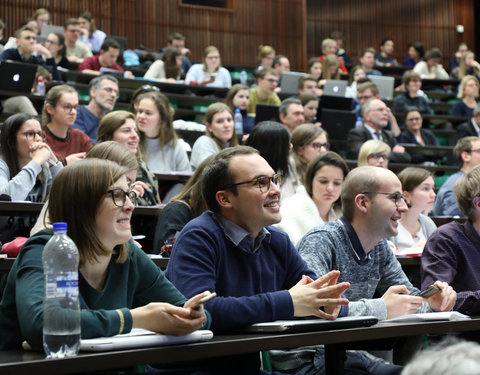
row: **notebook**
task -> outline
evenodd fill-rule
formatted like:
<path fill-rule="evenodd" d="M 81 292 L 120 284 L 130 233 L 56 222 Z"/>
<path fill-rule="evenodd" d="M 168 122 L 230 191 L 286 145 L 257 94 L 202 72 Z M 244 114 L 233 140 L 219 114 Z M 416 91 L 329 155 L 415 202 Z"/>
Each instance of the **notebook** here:
<path fill-rule="evenodd" d="M 395 77 L 383 76 L 368 75 L 368 79 L 369 79 L 378 87 L 379 91 L 380 98 L 383 100 L 393 100 Z"/>
<path fill-rule="evenodd" d="M 279 122 L 279 106 L 261 104 L 257 104 L 256 106 L 255 125 L 263 121 L 274 121 Z"/>
<path fill-rule="evenodd" d="M 328 137 L 333 140 L 346 140 L 349 130 L 355 127 L 356 117 L 354 112 L 348 111 L 339 110 L 323 108 L 321 115 L 322 128 L 328 133 Z"/>
<path fill-rule="evenodd" d="M 332 96 L 345 97 L 346 91 L 346 89 L 348 85 L 348 81 L 344 80 L 327 80 L 324 86 L 323 93 L 323 95 Z"/>
<path fill-rule="evenodd" d="M 295 72 L 291 71 L 289 72 L 283 72 L 281 76 L 280 86 L 281 90 L 282 93 L 293 94 L 297 94 L 298 92 L 298 82 L 299 78 L 305 75 L 307 73 L 301 72 Z"/>
<path fill-rule="evenodd" d="M 326 320 L 318 318 L 314 319 L 282 320 L 271 322 L 256 323 L 247 327 L 245 331 L 255 333 L 295 333 L 315 331 L 321 331 L 342 329 L 362 327 L 367 327 L 376 324 L 379 320 L 373 316 L 353 316 L 351 317 L 346 317 L 338 318 L 335 320 Z"/>
<path fill-rule="evenodd" d="M 182 344 L 210 340 L 213 336 L 213 332 L 209 330 L 198 330 L 186 335 L 179 336 L 158 334 L 154 332 L 142 329 L 134 328 L 130 333 L 117 335 L 115 336 L 90 339 L 81 339 L 80 351 L 85 351 L 96 352 L 127 349 L 170 345 Z"/>
<path fill-rule="evenodd" d="M 14 61 L 6 60 L 0 64 L 0 90 L 14 91 L 21 93 L 30 93 L 34 82 L 37 69 L 37 65 L 18 62 Z"/>

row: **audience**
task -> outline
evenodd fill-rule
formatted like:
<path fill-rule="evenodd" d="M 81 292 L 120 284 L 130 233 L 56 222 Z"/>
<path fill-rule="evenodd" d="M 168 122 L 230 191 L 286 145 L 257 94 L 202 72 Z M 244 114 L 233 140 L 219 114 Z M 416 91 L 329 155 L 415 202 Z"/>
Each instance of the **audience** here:
<path fill-rule="evenodd" d="M 159 81 L 167 81 L 174 82 L 180 79 L 181 74 L 182 58 L 183 57 L 182 53 L 179 48 L 173 47 L 168 47 L 163 50 L 162 58 L 156 61 L 151 65 L 147 71 L 144 76 L 145 79 Z"/>
<path fill-rule="evenodd" d="M 299 95 L 299 99 L 301 102 L 304 109 L 304 122 L 314 124 L 321 127 L 321 123 L 317 121 L 317 114 L 319 105 L 319 101 L 316 95 L 306 92 L 308 93 L 303 93 Z"/>
<path fill-rule="evenodd" d="M 349 76 L 349 86 L 347 87 L 345 96 L 357 99 L 357 81 L 361 78 L 365 78 L 366 76 L 365 72 L 361 66 L 359 65 L 355 65 L 351 70 Z"/>
<path fill-rule="evenodd" d="M 9 60 L 31 64 L 40 65 L 46 68 L 49 66 L 51 69 L 52 77 L 57 80 L 61 80 L 61 76 L 58 71 L 53 57 L 49 50 L 40 44 L 36 43 L 36 30 L 28 26 L 23 26 L 15 32 L 16 40 L 16 48 L 5 48 L 3 52 L 0 56 L 0 61 Z"/>
<path fill-rule="evenodd" d="M 460 65 L 452 70 L 450 75 L 452 79 L 462 79 L 468 75 L 472 75 L 479 79 L 480 77 L 480 65 L 475 59 L 475 54 L 471 51 L 467 51 L 462 54 L 460 61 Z"/>
<path fill-rule="evenodd" d="M 215 46 L 207 46 L 204 51 L 204 59 L 203 64 L 194 64 L 188 71 L 185 78 L 185 84 L 194 84 L 205 85 L 211 87 L 223 87 L 230 88 L 232 84 L 230 74 L 228 70 L 221 66 L 220 54 L 218 50 Z"/>
<path fill-rule="evenodd" d="M 338 272 L 334 271 L 317 279 L 315 274 L 308 269 L 285 233 L 271 226 L 281 220 L 280 207 L 280 178 L 265 159 L 260 156 L 256 150 L 249 147 L 239 146 L 220 151 L 203 171 L 202 191 L 209 210 L 187 224 L 176 239 L 166 273 L 169 280 L 187 296 L 196 294 L 198 290 L 215 290 L 219 296 L 205 304 L 212 317 L 211 329 L 216 333 L 241 331 L 245 326 L 255 323 L 312 315 L 333 320 L 339 315 L 341 308 L 348 301 L 340 296 L 349 287 L 348 283 L 336 284 Z M 206 363 L 210 370 L 214 369 L 219 373 L 229 373 L 260 374 L 260 360 L 258 352 L 230 357 L 223 357 Z"/>
<path fill-rule="evenodd" d="M 380 71 L 373 68 L 375 64 L 375 55 L 376 53 L 374 48 L 370 47 L 361 50 L 359 57 L 359 62 L 366 75 L 372 75 L 381 76 L 382 74 Z"/>
<path fill-rule="evenodd" d="M 242 116 L 243 124 L 243 134 L 247 134 L 250 133 L 254 126 L 254 122 L 255 118 L 249 115 L 247 111 L 249 105 L 250 99 L 250 93 L 248 87 L 241 84 L 235 84 L 227 93 L 225 99 L 225 103 L 230 109 L 233 114 L 238 107 Z"/>
<path fill-rule="evenodd" d="M 205 116 L 206 134 L 198 138 L 194 143 L 190 159 L 190 163 L 193 169 L 196 169 L 204 159 L 211 155 L 215 154 L 219 151 L 225 148 L 238 145 L 238 141 L 233 120 L 233 114 L 231 110 L 226 104 L 219 102 L 210 105 L 207 109 Z"/>
<path fill-rule="evenodd" d="M 422 83 L 420 75 L 414 71 L 409 70 L 403 74 L 402 81 L 406 91 L 402 94 L 395 97 L 393 103 L 393 112 L 396 114 L 405 114 L 408 108 L 414 106 L 422 114 L 432 114 L 432 111 L 425 96 L 422 94 L 421 89 Z"/>
<path fill-rule="evenodd" d="M 380 44 L 380 52 L 375 54 L 375 66 L 396 66 L 400 64 L 397 61 L 393 56 L 394 46 L 394 41 L 390 38 L 384 38 Z"/>
<path fill-rule="evenodd" d="M 410 44 L 409 43 L 408 50 L 408 57 L 406 57 L 403 63 L 403 65 L 408 67 L 410 68 L 414 68 L 416 64 L 422 60 L 424 56 L 424 47 L 422 43 L 418 42 Z"/>
<path fill-rule="evenodd" d="M 322 51 L 322 55 L 317 58 L 323 63 L 325 57 L 331 55 L 336 57 L 338 61 L 339 67 L 339 68 L 343 74 L 348 74 L 348 70 L 345 66 L 344 61 L 340 56 L 337 56 L 337 42 L 332 39 L 328 38 L 323 40 L 321 45 Z M 323 69 L 324 74 L 325 74 L 325 70 Z"/>
<path fill-rule="evenodd" d="M 92 57 L 92 51 L 88 45 L 79 41 L 80 33 L 80 24 L 77 18 L 70 18 L 65 22 L 64 27 L 64 33 L 66 48 L 66 55 L 69 61 L 72 62 L 80 63 L 87 57 Z"/>
<path fill-rule="evenodd" d="M 66 85 L 59 85 L 51 88 L 46 96 L 42 113 L 42 122 L 45 133 L 45 141 L 50 147 L 58 159 L 62 161 L 64 165 L 69 164 L 84 158 L 87 151 L 92 147 L 92 143 L 89 137 L 82 131 L 73 127 L 76 117 L 78 106 L 78 96 L 77 92 L 73 87 Z"/>
<path fill-rule="evenodd" d="M 99 75 L 104 72 L 111 72 L 113 73 L 118 72 L 123 73 L 124 78 L 134 78 L 133 74 L 129 71 L 126 71 L 116 62 L 120 53 L 120 44 L 114 39 L 110 38 L 106 38 L 101 47 L 99 55 L 84 58 L 78 68 L 79 71 L 88 74 Z"/>
<path fill-rule="evenodd" d="M 192 305 L 208 293 L 201 293 L 188 301 L 165 277 L 163 273 L 131 240 L 130 224 L 123 219 L 130 219 L 134 206 L 135 195 L 129 188 L 125 174 L 126 169 L 114 163 L 98 159 L 88 159 L 66 167 L 56 178 L 52 186 L 48 209 L 51 222 L 67 222 L 69 235 L 79 249 L 79 288 L 81 333 L 82 338 L 103 337 L 129 332 L 133 328 L 143 328 L 166 334 L 186 334 L 210 324 L 202 306 L 193 310 Z M 0 330 L 2 338 L 0 349 L 20 349 L 23 341 L 27 341 L 35 348 L 42 347 L 42 303 L 44 296 L 43 286 L 42 253 L 45 244 L 52 236 L 52 231 L 41 231 L 32 237 L 24 246 L 9 276 L 0 308 Z M 100 291 L 103 297 L 98 299 Z M 120 217 L 123 223 L 118 223 Z"/>
<path fill-rule="evenodd" d="M 457 138 L 460 139 L 469 136 L 480 137 L 480 103 L 475 106 L 470 120 L 466 122 L 459 124 L 456 129 L 457 134 Z"/>
<path fill-rule="evenodd" d="M 449 61 L 449 66 L 451 70 L 452 70 L 458 67 L 464 54 L 468 51 L 468 47 L 466 43 L 465 42 L 461 42 L 458 46 L 456 51 L 454 57 L 450 58 Z"/>
<path fill-rule="evenodd" d="M 100 52 L 102 46 L 107 35 L 102 31 L 96 28 L 95 20 L 93 19 L 92 15 L 89 11 L 85 11 L 80 14 L 78 18 L 79 25 L 80 29 L 80 34 L 79 40 L 89 46 L 92 52 L 96 53 Z"/>
<path fill-rule="evenodd" d="M 245 144 L 259 151 L 259 154 L 264 158 L 277 174 L 281 175 L 278 186 L 281 190 L 281 199 L 285 198 L 294 194 L 297 186 L 302 184 L 293 173 L 293 169 L 289 162 L 290 140 L 290 135 L 286 127 L 277 122 L 269 121 L 263 121 L 255 126 Z"/>
<path fill-rule="evenodd" d="M 341 198 L 343 215 L 339 220 L 321 225 L 308 232 L 297 246 L 300 254 L 318 276 L 332 270 L 340 270 L 339 280 L 349 281 L 351 286 L 345 293 L 349 300 L 348 315 L 352 316 L 363 315 L 372 315 L 381 320 L 419 311 L 449 311 L 455 302 L 455 292 L 446 282 L 438 281 L 434 283 L 443 291 L 426 300 L 417 296 L 420 291 L 411 284 L 391 250 L 385 238 L 397 234 L 398 219 L 407 209 L 401 193 L 401 184 L 397 177 L 387 169 L 372 167 L 360 167 L 353 170 L 348 174 L 342 187 Z M 354 352 L 355 362 L 361 368 L 370 368 L 366 373 L 382 374 L 389 373 L 399 373 L 401 367 L 381 362 L 369 365 L 365 361 L 363 352 Z M 382 297 L 374 298 L 375 294 Z"/>
<path fill-rule="evenodd" d="M 88 105 L 78 107 L 77 114 L 73 127 L 81 130 L 88 135 L 93 143 L 95 143 L 97 139 L 97 131 L 100 121 L 105 115 L 105 114 L 113 109 L 119 94 L 118 80 L 114 76 L 108 75 L 102 75 L 91 80 L 89 84 L 90 88 L 89 92 L 90 98 Z"/>
<path fill-rule="evenodd" d="M 345 38 L 343 34 L 339 31 L 333 31 L 330 36 L 336 43 L 336 55 L 341 58 L 344 62 L 346 64 L 352 64 L 353 62 L 351 58 L 346 52 L 344 48 Z"/>
<path fill-rule="evenodd" d="M 358 161 L 357 163 L 358 167 L 365 166 L 372 166 L 384 168 L 388 168 L 388 161 L 391 151 L 390 146 L 386 143 L 382 141 L 376 140 L 371 139 L 363 143 L 360 149 L 358 156 Z"/>
<path fill-rule="evenodd" d="M 439 48 L 433 48 L 425 53 L 425 59 L 417 63 L 414 68 L 413 71 L 419 74 L 422 79 L 449 79 L 449 76 L 441 64 L 441 60 L 443 56 Z"/>
<path fill-rule="evenodd" d="M 465 75 L 461 80 L 458 90 L 457 98 L 461 100 L 454 104 L 451 110 L 452 115 L 462 117 L 473 117 L 474 110 L 477 105 L 477 99 L 479 95 L 479 80 L 475 76 L 469 75 Z"/>
<path fill-rule="evenodd" d="M 176 238 L 187 223 L 207 210 L 207 206 L 201 190 L 203 171 L 213 158 L 213 154 L 202 161 L 196 169 L 194 173 L 189 179 L 180 193 L 172 198 L 168 204 L 163 209 L 158 218 L 155 230 L 155 235 L 153 243 L 153 253 L 160 254 L 164 257 L 170 257 L 172 248 Z"/>
<path fill-rule="evenodd" d="M 296 194 L 283 200 L 280 209 L 282 220 L 277 226 L 288 234 L 291 241 L 296 245 L 305 234 L 311 229 L 325 222 L 331 221 L 335 221 L 339 215 L 339 211 L 335 210 L 335 204 L 340 196 L 341 189 L 343 181 L 348 173 L 349 169 L 344 160 L 337 154 L 331 151 L 328 151 L 316 156 L 309 164 L 303 181 L 305 185 L 297 187 Z"/>
<path fill-rule="evenodd" d="M 29 114 L 18 113 L 9 117 L 3 125 L 0 135 L 0 145 L 1 149 L 0 162 L 0 194 L 4 194 L 10 197 L 12 201 L 21 201 L 44 202 L 50 189 L 52 181 L 61 169 L 62 165 L 50 148 L 44 141 L 44 135 L 38 120 Z"/>
<path fill-rule="evenodd" d="M 454 309 L 462 313 L 470 315 L 478 315 L 480 311 L 480 284 L 478 278 L 480 231 L 480 166 L 475 166 L 459 178 L 454 187 L 454 194 L 463 215 L 468 219 L 464 222 L 452 221 L 439 227 L 429 238 L 422 254 L 421 265 L 422 287 L 424 288 L 431 284 L 434 279 L 439 277 L 452 285 L 459 294 Z"/>
<path fill-rule="evenodd" d="M 48 10 L 44 8 L 39 8 L 37 9 L 36 9 L 32 16 L 32 18 L 36 21 L 37 25 L 37 34 L 40 35 L 42 28 L 44 25 L 48 25 L 49 21 L 50 15 Z"/>
<path fill-rule="evenodd" d="M 434 216 L 463 216 L 462 212 L 457 204 L 453 190 L 454 185 L 456 181 L 475 166 L 480 164 L 480 139 L 476 136 L 469 136 L 459 139 L 453 150 L 453 156 L 457 159 L 460 169 L 459 171 L 451 175 L 442 185 L 437 194 L 433 211 Z"/>
<path fill-rule="evenodd" d="M 272 68 L 273 66 L 273 62 L 276 53 L 272 46 L 266 45 L 262 45 L 258 46 L 258 52 L 257 59 L 260 63 L 256 70 L 260 70 L 264 68 Z"/>
<path fill-rule="evenodd" d="M 57 33 L 49 33 L 44 43 L 46 48 L 49 50 L 52 56 L 55 61 L 56 66 L 66 69 L 70 69 L 71 65 L 69 61 L 66 57 L 66 52 L 65 39 L 63 34 Z"/>
<path fill-rule="evenodd" d="M 393 162 L 410 162 L 411 159 L 409 154 L 405 152 L 405 147 L 398 145 L 393 132 L 385 129 L 388 123 L 390 110 L 381 99 L 372 98 L 362 106 L 363 118 L 363 125 L 352 129 L 348 132 L 347 139 L 347 157 L 353 159 L 357 159 L 359 151 L 363 143 L 370 139 L 375 139 L 380 140 L 386 143 L 391 147 L 392 151 L 389 158 Z"/>
<path fill-rule="evenodd" d="M 250 89 L 250 96 L 247 111 L 250 114 L 256 114 L 256 104 L 263 104 L 280 106 L 281 100 L 275 92 L 277 86 L 279 81 L 279 76 L 276 70 L 272 68 L 265 68 L 257 71 L 257 86 Z"/>
<path fill-rule="evenodd" d="M 390 239 L 398 249 L 405 249 L 415 247 L 423 248 L 427 240 L 436 227 L 435 223 L 427 216 L 428 212 L 432 210 L 435 199 L 435 184 L 433 178 L 432 173 L 425 169 L 413 167 L 407 167 L 397 175 L 401 183 L 405 202 L 409 210 L 402 213 L 401 217 L 398 221 L 398 234 Z M 449 282 L 452 282 L 443 278 L 439 279 Z M 453 288 L 457 290 L 453 284 Z"/>
<path fill-rule="evenodd" d="M 340 75 L 340 66 L 338 60 L 338 58 L 334 55 L 328 55 L 323 58 L 322 74 L 322 80 L 324 79 L 326 80 L 333 79 L 337 80 L 341 78 Z"/>
<path fill-rule="evenodd" d="M 137 159 L 136 175 L 131 177 L 129 183 L 133 187 L 139 187 L 137 197 L 137 206 L 154 206 L 160 203 L 158 182 L 156 177 L 148 168 L 146 164 L 142 159 L 142 155 L 139 149 L 139 136 L 136 122 L 136 118 L 133 113 L 125 111 L 115 111 L 106 115 L 101 121 L 98 128 L 98 143 L 110 141 L 114 141 L 126 147 Z"/>
<path fill-rule="evenodd" d="M 329 150 L 328 136 L 325 130 L 312 124 L 303 124 L 299 126 L 292 132 L 290 141 L 292 145 L 290 155 L 290 164 L 292 167 L 295 179 L 299 184 L 303 184 L 306 171 L 309 164 L 316 156 Z"/>
<path fill-rule="evenodd" d="M 413 144 L 421 146 L 438 146 L 439 144 L 435 136 L 431 130 L 422 128 L 423 119 L 420 110 L 416 107 L 409 107 L 406 109 L 405 120 L 408 128 L 404 130 L 399 137 L 399 142 Z M 412 155 L 412 163 L 420 163 L 426 160 L 423 155 Z"/>
<path fill-rule="evenodd" d="M 304 123 L 305 123 L 304 110 L 302 103 L 299 99 L 293 98 L 288 98 L 283 100 L 279 108 L 279 118 L 282 124 L 284 124 L 290 134 L 295 128 Z"/>
<path fill-rule="evenodd" d="M 308 60 L 306 73 L 312 75 L 317 81 L 317 83 L 320 79 L 322 75 L 322 63 L 317 57 L 313 57 Z"/>
<path fill-rule="evenodd" d="M 175 47 L 181 51 L 182 55 L 182 63 L 181 67 L 182 71 L 182 74 L 186 74 L 192 65 L 187 55 L 191 54 L 189 49 L 185 47 L 185 36 L 178 32 L 174 32 L 169 35 L 169 39 L 167 43 L 167 47 L 162 48 L 162 54 L 166 48 L 171 47 Z M 160 53 L 158 59 L 161 59 L 162 55 Z"/>

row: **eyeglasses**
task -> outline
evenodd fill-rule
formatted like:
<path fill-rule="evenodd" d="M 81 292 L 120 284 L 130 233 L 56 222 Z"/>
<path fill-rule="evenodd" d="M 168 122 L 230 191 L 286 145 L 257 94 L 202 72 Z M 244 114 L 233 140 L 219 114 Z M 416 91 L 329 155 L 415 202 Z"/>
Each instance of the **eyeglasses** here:
<path fill-rule="evenodd" d="M 236 183 L 224 186 L 222 190 L 225 190 L 230 188 L 234 186 L 242 185 L 243 184 L 252 184 L 258 186 L 258 187 L 262 193 L 267 192 L 268 192 L 270 188 L 270 184 L 272 181 L 275 185 L 280 186 L 282 182 L 283 176 L 279 174 L 274 174 L 274 175 L 270 177 L 266 176 L 256 178 L 252 180 Z"/>
<path fill-rule="evenodd" d="M 121 208 L 125 206 L 127 196 L 134 206 L 137 198 L 135 191 L 131 190 L 127 192 L 126 192 L 119 188 L 115 189 L 109 190 L 105 194 L 110 194 L 113 202 L 116 206 Z"/>
<path fill-rule="evenodd" d="M 368 158 L 372 158 L 376 160 L 378 160 L 382 159 L 386 160 L 388 159 L 388 155 L 383 153 L 373 153 L 368 155 Z"/>
<path fill-rule="evenodd" d="M 78 105 L 75 105 L 65 104 L 60 107 L 67 113 L 71 113 L 74 109 L 76 112 L 78 109 Z"/>
<path fill-rule="evenodd" d="M 329 150 L 329 146 L 330 146 L 328 142 L 324 143 L 316 142 L 312 142 L 310 145 L 316 150 L 320 150 L 322 148 L 326 148 L 324 149 Z"/>
<path fill-rule="evenodd" d="M 362 194 L 366 195 L 373 194 L 379 194 L 388 196 L 389 199 L 393 200 L 396 206 L 398 207 L 403 203 L 401 202 L 405 202 L 405 198 L 403 194 L 399 192 L 392 193 L 378 192 L 363 192 Z"/>
<path fill-rule="evenodd" d="M 474 149 L 470 150 L 470 154 L 472 152 L 480 152 L 480 149 Z"/>
<path fill-rule="evenodd" d="M 412 118 L 405 120 L 408 122 L 415 122 L 420 121 L 423 119 L 419 117 L 414 117 L 416 118 Z"/>
<path fill-rule="evenodd" d="M 109 94 L 115 94 L 117 97 L 119 93 L 120 92 L 116 89 L 111 87 L 101 87 L 100 90 L 102 90 L 108 93 Z"/>
<path fill-rule="evenodd" d="M 278 84 L 279 80 L 271 78 L 265 80 L 270 83 L 274 83 Z"/>
<path fill-rule="evenodd" d="M 35 136 L 39 136 L 42 140 L 45 139 L 45 133 L 42 131 L 36 131 L 38 132 L 31 131 L 28 131 L 20 133 L 25 136 L 28 140 L 34 140 L 35 138 Z"/>

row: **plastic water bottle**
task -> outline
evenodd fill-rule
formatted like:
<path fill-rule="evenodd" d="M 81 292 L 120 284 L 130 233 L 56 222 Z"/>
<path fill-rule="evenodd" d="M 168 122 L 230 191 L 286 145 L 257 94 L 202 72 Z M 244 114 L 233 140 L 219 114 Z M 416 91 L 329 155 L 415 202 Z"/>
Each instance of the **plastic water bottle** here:
<path fill-rule="evenodd" d="M 53 223 L 54 236 L 46 243 L 42 255 L 42 260 L 44 272 L 44 291 L 45 289 L 43 308 L 43 346 L 48 358 L 60 358 L 74 356 L 78 353 L 81 335 L 78 281 L 78 274 L 79 254 L 76 245 L 67 235 L 67 223 Z"/>
<path fill-rule="evenodd" d="M 247 73 L 244 68 L 243 70 L 242 68 L 240 75 L 240 83 L 245 86 L 247 86 L 247 79 L 248 81 Z"/>
<path fill-rule="evenodd" d="M 355 127 L 358 127 L 356 128 L 363 126 L 363 124 L 362 117 L 360 116 L 358 116 L 355 123 Z"/>
<path fill-rule="evenodd" d="M 45 96 L 45 84 L 44 80 L 42 76 L 39 76 L 37 82 L 36 90 L 37 94 L 42 95 L 40 96 Z"/>
<path fill-rule="evenodd" d="M 235 127 L 235 131 L 237 135 L 242 135 L 243 133 L 243 118 L 240 112 L 240 109 L 238 108 L 235 109 L 234 121 Z"/>

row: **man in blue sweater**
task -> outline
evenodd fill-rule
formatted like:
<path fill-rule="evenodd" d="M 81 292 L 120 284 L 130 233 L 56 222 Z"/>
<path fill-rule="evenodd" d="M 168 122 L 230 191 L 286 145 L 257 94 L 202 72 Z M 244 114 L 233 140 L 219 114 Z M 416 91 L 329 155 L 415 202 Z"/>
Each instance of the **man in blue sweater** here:
<path fill-rule="evenodd" d="M 219 151 L 203 172 L 203 194 L 211 211 L 206 212 L 186 225 L 176 240 L 166 272 L 168 278 L 184 293 L 190 294 L 200 290 L 216 291 L 218 297 L 207 303 L 206 308 L 212 315 L 212 331 L 217 332 L 237 332 L 253 323 L 313 315 L 327 319 L 335 319 L 343 306 L 349 302 L 340 295 L 349 287 L 349 283 L 336 283 L 340 273 L 333 271 L 314 281 L 316 276 L 306 265 L 285 233 L 271 226 L 281 220 L 279 187 L 281 179 L 255 149 L 243 145 Z M 258 352 L 232 358 L 209 361 L 218 373 L 258 374 L 260 365 Z"/>
<path fill-rule="evenodd" d="M 402 213 L 408 210 L 402 192 L 402 185 L 394 173 L 384 168 L 366 166 L 354 169 L 348 175 L 343 184 L 341 196 L 343 215 L 338 221 L 324 224 L 313 229 L 304 236 L 298 245 L 299 252 L 310 267 L 319 275 L 332 270 L 341 270 L 339 280 L 351 282 L 351 288 L 345 293 L 349 300 L 349 315 L 373 315 L 380 319 L 392 318 L 410 313 L 432 311 L 450 311 L 456 302 L 456 293 L 446 282 L 434 281 L 441 291 L 427 299 L 417 296 L 420 291 L 411 284 L 385 239 L 398 234 L 398 222 Z M 375 291 L 380 294 L 382 298 L 374 298 Z"/>

